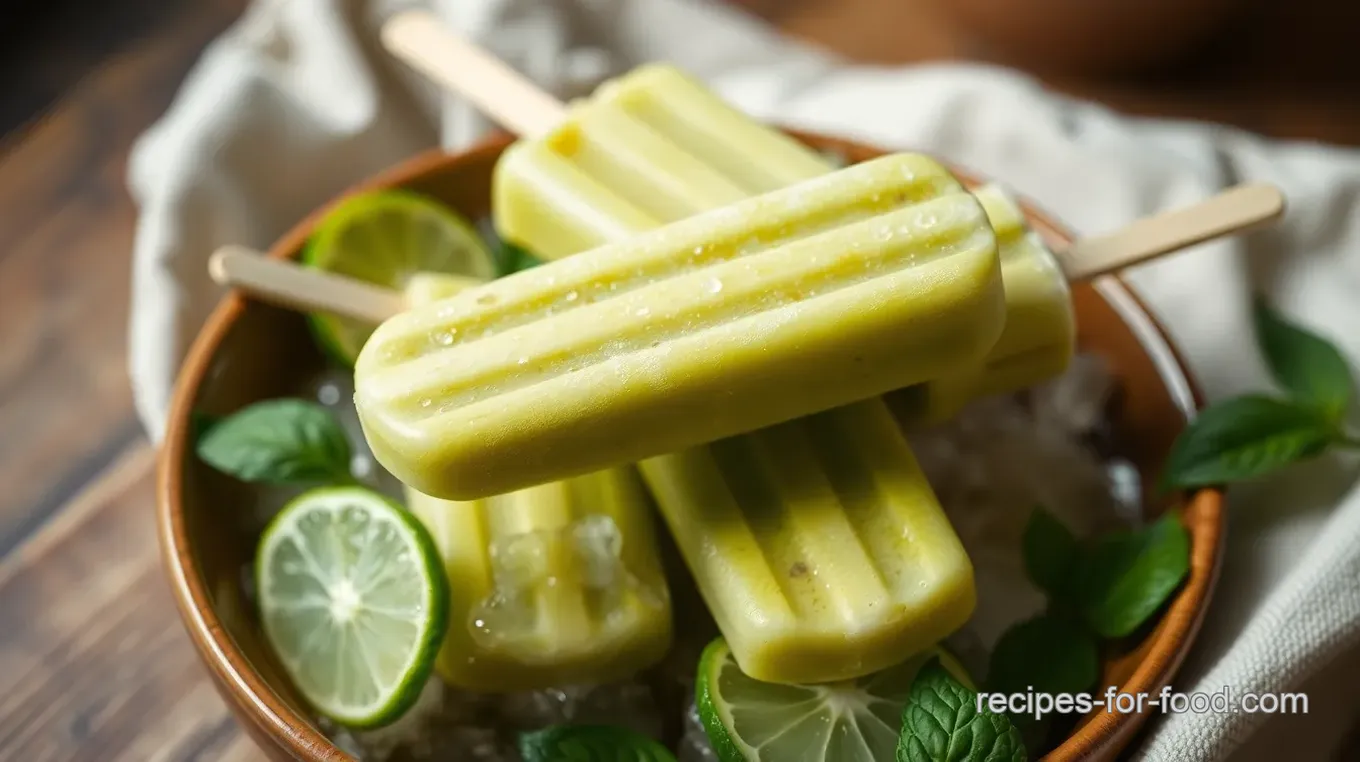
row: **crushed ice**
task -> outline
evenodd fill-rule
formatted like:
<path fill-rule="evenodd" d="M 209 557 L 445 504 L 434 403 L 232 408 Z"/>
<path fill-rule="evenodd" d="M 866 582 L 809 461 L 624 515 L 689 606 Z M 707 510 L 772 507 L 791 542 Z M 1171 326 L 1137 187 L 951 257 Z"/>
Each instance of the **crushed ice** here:
<path fill-rule="evenodd" d="M 978 594 L 976 613 L 965 628 L 987 651 L 1010 624 L 1038 613 L 1045 603 L 1042 594 L 1026 579 L 1020 550 L 1023 531 L 1033 507 L 1042 505 L 1080 537 L 1125 524 L 1135 516 L 1140 497 L 1135 469 L 1132 486 L 1124 466 L 1109 466 L 1090 443 L 1104 434 L 1106 408 L 1113 392 L 1113 378 L 1102 362 L 1091 356 L 1077 356 L 1065 374 L 1023 393 L 973 402 L 949 423 L 912 433 L 909 438 L 921 464 L 974 565 Z"/>
<path fill-rule="evenodd" d="M 628 613 L 635 602 L 659 609 L 665 605 L 666 591 L 652 590 L 628 570 L 622 558 L 623 536 L 611 516 L 588 515 L 557 528 L 525 532 L 493 540 L 489 553 L 494 592 L 472 611 L 473 638 L 486 648 L 507 652 L 526 663 L 555 658 L 555 654 L 545 650 L 537 634 L 541 627 L 534 602 L 537 589 L 565 585 L 578 587 L 591 598 L 591 608 L 606 622 Z"/>
<path fill-rule="evenodd" d="M 432 677 L 411 709 L 393 724 L 379 729 L 362 731 L 350 730 L 323 719 L 317 722 L 322 731 L 341 749 L 361 762 L 443 762 L 450 759 L 471 762 L 519 762 L 517 739 L 518 733 L 557 724 L 604 724 L 624 726 L 652 737 L 663 737 L 662 708 L 648 685 L 634 681 L 598 686 L 576 686 L 502 695 L 476 694 L 445 686 L 437 677 Z"/>

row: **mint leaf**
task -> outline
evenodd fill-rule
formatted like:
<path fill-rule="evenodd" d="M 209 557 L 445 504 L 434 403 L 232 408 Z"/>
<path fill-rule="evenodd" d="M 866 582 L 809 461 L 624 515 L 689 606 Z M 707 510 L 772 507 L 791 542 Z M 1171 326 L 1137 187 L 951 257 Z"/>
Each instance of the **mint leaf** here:
<path fill-rule="evenodd" d="M 1072 533 L 1047 511 L 1037 506 L 1033 511 L 1026 526 L 1022 542 L 1023 558 L 1027 574 L 1034 583 L 1054 597 L 1060 599 L 1067 597 L 1066 591 L 1070 587 L 1072 575 L 1081 553 L 1080 545 Z"/>
<path fill-rule="evenodd" d="M 653 739 L 626 728 L 607 726 L 563 726 L 550 727 L 536 732 L 524 733 L 519 736 L 519 751 L 524 762 L 675 762 L 675 757 L 669 750 Z"/>
<path fill-rule="evenodd" d="M 1177 439 L 1170 454 L 1162 479 L 1163 488 L 1192 487 L 1237 481 L 1269 473 L 1291 463 L 1317 455 L 1340 435 L 1334 424 L 1320 412 L 1312 408 L 1258 395 L 1250 395 L 1221 402 L 1204 410 Z"/>
<path fill-rule="evenodd" d="M 1254 322 L 1258 342 L 1275 379 L 1295 400 L 1317 407 L 1329 421 L 1339 422 L 1344 415 L 1353 393 L 1353 380 L 1346 360 L 1331 343 L 1297 325 L 1291 323 L 1259 297 L 1254 304 Z"/>
<path fill-rule="evenodd" d="M 220 422 L 222 418 L 197 410 L 193 410 L 190 415 L 190 436 L 194 442 L 198 442 L 209 430 Z"/>
<path fill-rule="evenodd" d="M 1190 541 L 1188 532 L 1175 515 L 1166 514 L 1152 524 L 1133 531 L 1114 533 L 1101 538 L 1086 556 L 1078 575 L 1081 586 L 1082 609 L 1085 620 L 1100 635 L 1107 638 L 1123 637 L 1136 629 L 1163 605 L 1189 572 Z"/>
<path fill-rule="evenodd" d="M 913 682 L 903 715 L 901 732 L 896 753 L 897 762 L 1025 762 L 1027 756 L 1021 735 L 1008 718 L 977 707 L 977 694 L 960 683 L 935 658 L 918 672 Z"/>
<path fill-rule="evenodd" d="M 497 258 L 501 276 L 507 276 L 523 270 L 531 269 L 546 263 L 527 250 L 513 243 L 502 241 Z"/>
<path fill-rule="evenodd" d="M 353 481 L 350 471 L 350 446 L 342 428 L 326 409 L 318 404 L 298 399 L 275 399 L 254 404 L 215 424 L 198 440 L 196 450 L 202 460 L 216 469 L 244 481 L 277 484 L 342 483 Z"/>
<path fill-rule="evenodd" d="M 988 691 L 1007 693 L 1023 692 L 1032 687 L 1035 692 L 1060 693 L 1075 693 L 1084 691 L 1095 685 L 1099 678 L 1099 657 L 1096 639 L 1083 623 L 1075 619 L 1051 614 L 1044 614 L 1017 624 L 1002 635 L 992 653 L 987 678 Z"/>

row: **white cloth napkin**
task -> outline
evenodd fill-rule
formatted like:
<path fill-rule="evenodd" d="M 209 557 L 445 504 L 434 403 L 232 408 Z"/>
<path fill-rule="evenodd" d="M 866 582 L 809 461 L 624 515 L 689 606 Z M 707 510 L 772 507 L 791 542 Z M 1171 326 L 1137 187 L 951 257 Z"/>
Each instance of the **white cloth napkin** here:
<path fill-rule="evenodd" d="M 1353 362 L 1360 354 L 1360 224 L 1360 153 L 1325 146 L 1271 142 L 1215 125 L 1130 119 L 1046 92 L 1032 80 L 1004 70 L 962 65 L 877 68 L 849 66 L 787 40 L 737 11 L 691 0 L 434 0 L 446 19 L 561 95 L 584 91 L 600 77 L 650 59 L 676 61 L 757 117 L 894 147 L 926 150 L 1010 184 L 1083 233 L 1106 231 L 1147 213 L 1197 200 L 1217 189 L 1247 179 L 1270 180 L 1286 190 L 1292 207 L 1281 228 L 1246 239 L 1216 243 L 1133 271 L 1130 278 L 1174 336 L 1211 398 L 1267 387 L 1268 379 L 1251 337 L 1248 293 L 1256 288 L 1287 314 L 1339 341 Z M 168 113 L 134 148 L 129 181 L 141 209 L 136 238 L 130 364 L 138 411 L 153 438 L 161 436 L 170 388 L 185 349 L 220 293 L 205 273 L 205 258 L 215 246 L 229 242 L 265 247 L 293 222 L 355 180 L 438 142 L 455 149 L 475 139 L 488 125 L 468 108 L 444 98 L 381 52 L 374 39 L 378 20 L 407 3 L 324 0 L 258 0 L 244 18 L 206 51 Z M 1328 459 L 1232 492 L 1228 559 L 1200 642 L 1174 684 L 1179 691 L 1309 691 L 1308 716 L 1178 715 L 1161 719 L 1139 753 L 1149 760 L 1322 759 L 1357 714 L 1353 697 L 1360 663 L 1352 648 L 1360 635 L 1360 497 L 1349 493 L 1349 463 Z"/>

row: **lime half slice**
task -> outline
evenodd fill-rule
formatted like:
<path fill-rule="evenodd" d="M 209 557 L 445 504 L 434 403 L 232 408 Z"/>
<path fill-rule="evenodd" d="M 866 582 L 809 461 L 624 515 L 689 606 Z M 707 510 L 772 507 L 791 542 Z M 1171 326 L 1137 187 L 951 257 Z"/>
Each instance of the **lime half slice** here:
<path fill-rule="evenodd" d="M 412 705 L 429 677 L 447 621 L 448 591 L 436 548 L 425 530 L 401 507 L 381 495 L 359 487 L 319 488 L 303 494 L 287 505 L 265 530 L 256 557 L 256 582 L 265 634 L 301 694 L 316 710 L 341 723 L 355 727 L 375 727 L 394 721 Z"/>
<path fill-rule="evenodd" d="M 723 762 L 784 762 L 795 759 L 810 762 L 880 762 L 895 759 L 903 712 L 913 680 L 920 668 L 935 656 L 952 673 L 971 688 L 971 680 L 954 657 L 936 646 L 894 667 L 855 680 L 822 685 L 785 685 L 761 682 L 742 673 L 723 638 L 711 642 L 701 657 L 696 684 L 697 709 L 713 748 Z"/>
<path fill-rule="evenodd" d="M 357 195 L 338 204 L 321 222 L 303 254 L 303 264 L 397 290 L 405 290 L 411 276 L 424 272 L 454 274 L 489 280 L 497 275 L 496 259 L 468 221 L 449 208 L 424 196 L 405 191 L 390 190 Z M 321 346 L 338 361 L 350 366 L 375 326 L 325 313 L 311 314 L 311 324 Z"/>

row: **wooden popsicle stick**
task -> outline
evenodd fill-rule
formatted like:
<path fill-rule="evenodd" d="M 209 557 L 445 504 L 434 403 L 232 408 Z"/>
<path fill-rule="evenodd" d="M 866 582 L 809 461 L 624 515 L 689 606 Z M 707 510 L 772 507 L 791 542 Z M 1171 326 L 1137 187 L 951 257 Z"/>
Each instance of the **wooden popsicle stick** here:
<path fill-rule="evenodd" d="M 293 310 L 326 312 L 377 324 L 407 309 L 402 293 L 353 279 L 301 266 L 289 261 L 277 260 L 239 246 L 226 246 L 213 253 L 209 261 L 209 273 L 216 283 L 244 290 L 254 298 Z"/>
<path fill-rule="evenodd" d="M 1286 205 L 1283 194 L 1273 185 L 1261 183 L 1236 186 L 1190 206 L 1141 219 L 1113 233 L 1082 239 L 1055 254 L 1066 277 L 1072 281 L 1090 279 L 1218 237 L 1242 233 L 1268 224 L 1283 215 Z M 377 324 L 408 308 L 403 293 L 335 274 L 301 266 L 289 260 L 278 260 L 239 246 L 225 246 L 214 253 L 209 260 L 209 274 L 219 284 L 243 290 L 255 298 L 294 310 L 327 312 Z M 468 278 L 470 285 L 478 279 Z"/>
<path fill-rule="evenodd" d="M 564 105 L 502 61 L 451 31 L 432 12 L 420 10 L 399 12 L 384 24 L 380 35 L 387 50 L 443 87 L 468 99 L 480 110 L 517 135 L 531 139 L 562 123 L 565 113 Z"/>
<path fill-rule="evenodd" d="M 1277 187 L 1263 182 L 1236 186 L 1195 204 L 1138 220 L 1113 233 L 1082 239 L 1057 255 L 1065 275 L 1072 281 L 1089 279 L 1220 237 L 1244 233 L 1272 223 L 1285 213 L 1286 199 Z"/>
<path fill-rule="evenodd" d="M 1079 240 L 1072 247 L 1054 252 L 1066 277 L 1072 281 L 1087 280 L 1219 237 L 1243 233 L 1268 224 L 1281 216 L 1287 204 L 1279 189 L 1269 184 L 1247 184 L 1231 188 L 1193 205 L 1142 219 L 1112 233 Z M 289 260 L 278 260 L 239 246 L 225 246 L 214 253 L 209 260 L 210 275 L 217 283 L 242 290 L 255 298 L 294 310 L 327 312 L 377 324 L 407 308 L 403 293 L 354 279 L 301 266 Z"/>

